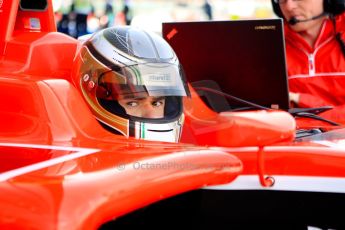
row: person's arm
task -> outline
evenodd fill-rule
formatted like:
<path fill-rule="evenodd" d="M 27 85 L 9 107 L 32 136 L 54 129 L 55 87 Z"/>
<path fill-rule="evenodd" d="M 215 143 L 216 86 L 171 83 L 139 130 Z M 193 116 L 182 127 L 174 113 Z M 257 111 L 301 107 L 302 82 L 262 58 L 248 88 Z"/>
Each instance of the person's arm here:
<path fill-rule="evenodd" d="M 329 105 L 328 103 L 322 100 L 318 97 L 310 94 L 299 93 L 289 92 L 289 96 L 290 102 L 291 102 L 299 107 L 306 108 L 319 107 Z"/>
<path fill-rule="evenodd" d="M 290 102 L 291 102 L 296 105 L 298 105 L 300 100 L 300 95 L 299 93 L 289 92 L 289 98 Z"/>

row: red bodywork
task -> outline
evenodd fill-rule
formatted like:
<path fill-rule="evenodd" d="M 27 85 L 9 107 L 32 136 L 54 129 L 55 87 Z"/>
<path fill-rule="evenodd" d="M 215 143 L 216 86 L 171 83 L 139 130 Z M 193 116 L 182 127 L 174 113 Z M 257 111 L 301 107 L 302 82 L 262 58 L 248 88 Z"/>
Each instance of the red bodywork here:
<path fill-rule="evenodd" d="M 345 166 L 344 147 L 337 148 L 339 141 L 344 140 L 345 132 L 339 132 L 334 138 L 338 143 L 327 141 L 322 142 L 308 141 L 294 142 L 296 124 L 294 118 L 284 111 L 264 111 L 217 113 L 210 110 L 191 88 L 192 97 L 185 100 L 185 111 L 186 119 L 181 144 L 176 144 L 142 141 L 111 134 L 104 130 L 96 120 L 71 79 L 71 68 L 78 44 L 77 40 L 57 32 L 50 0 L 45 11 L 24 11 L 19 8 L 19 0 L 3 0 L 0 9 L 0 198 L 0 229 L 38 228 L 43 229 L 94 229 L 108 221 L 148 205 L 178 194 L 208 186 L 224 184 L 237 186 L 253 186 L 257 189 L 281 189 L 285 182 L 280 182 L 280 177 L 323 178 L 339 179 L 345 193 Z M 250 183 L 254 177 L 254 185 Z"/>

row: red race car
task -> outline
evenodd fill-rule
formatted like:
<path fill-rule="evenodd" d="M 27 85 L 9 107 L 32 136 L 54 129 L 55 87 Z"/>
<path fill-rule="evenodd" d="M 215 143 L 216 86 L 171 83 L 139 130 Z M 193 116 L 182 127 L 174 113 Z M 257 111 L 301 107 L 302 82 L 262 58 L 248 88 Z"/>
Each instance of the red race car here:
<path fill-rule="evenodd" d="M 179 143 L 142 140 L 132 137 L 124 130 L 122 135 L 116 135 L 106 130 L 94 116 L 96 108 L 87 103 L 83 86 L 75 82 L 72 67 L 82 42 L 64 34 L 57 32 L 51 0 L 2 0 L 0 4 L 0 165 L 0 229 L 105 229 L 119 227 L 212 227 L 246 229 L 250 226 L 279 229 L 305 229 L 309 226 L 324 228 L 341 229 L 345 227 L 341 211 L 345 204 L 345 129 L 325 123 L 308 125 L 310 129 L 305 137 L 296 131 L 296 119 L 286 112 L 281 110 L 262 110 L 218 113 L 208 107 L 192 86 L 187 85 L 191 95 L 183 100 L 184 125 Z M 87 77 L 83 78 L 88 88 L 93 88 Z"/>

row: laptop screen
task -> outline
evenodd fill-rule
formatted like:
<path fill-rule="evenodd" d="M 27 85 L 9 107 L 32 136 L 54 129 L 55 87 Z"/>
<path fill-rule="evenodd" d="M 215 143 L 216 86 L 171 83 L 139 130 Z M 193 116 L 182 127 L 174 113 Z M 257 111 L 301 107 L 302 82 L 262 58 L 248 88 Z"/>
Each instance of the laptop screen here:
<path fill-rule="evenodd" d="M 281 19 L 265 19 L 263 20 L 214 21 L 190 22 L 173 22 L 163 23 L 163 28 L 162 35 L 175 51 L 184 69 L 187 80 L 194 86 L 198 87 L 203 86 L 221 90 L 221 91 L 241 99 L 270 108 L 289 109 L 287 74 L 286 69 L 284 36 L 283 33 L 283 23 Z M 218 112 L 249 106 L 235 100 L 231 100 L 227 99 L 225 103 L 221 105 L 215 105 Z M 217 100 L 219 102 L 225 99 Z"/>

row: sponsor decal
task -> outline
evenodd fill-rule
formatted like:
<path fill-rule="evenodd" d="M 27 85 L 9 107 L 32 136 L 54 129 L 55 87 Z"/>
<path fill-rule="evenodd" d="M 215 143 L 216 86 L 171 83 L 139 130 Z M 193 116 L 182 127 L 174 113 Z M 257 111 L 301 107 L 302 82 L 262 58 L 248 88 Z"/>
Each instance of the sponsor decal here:
<path fill-rule="evenodd" d="M 168 74 L 163 74 L 155 73 L 157 74 L 153 74 L 149 75 L 149 80 L 153 82 L 160 82 L 165 81 L 166 83 L 166 81 L 170 82 L 171 80 L 171 76 Z"/>
<path fill-rule="evenodd" d="M 175 29 L 177 28 L 173 28 L 167 35 L 168 40 L 170 40 L 179 32 Z"/>

